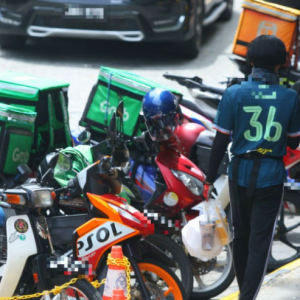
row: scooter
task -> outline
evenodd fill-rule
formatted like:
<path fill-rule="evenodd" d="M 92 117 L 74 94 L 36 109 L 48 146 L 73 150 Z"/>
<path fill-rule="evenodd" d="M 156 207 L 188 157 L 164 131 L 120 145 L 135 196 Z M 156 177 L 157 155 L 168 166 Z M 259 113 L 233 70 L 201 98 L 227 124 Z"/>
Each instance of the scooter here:
<path fill-rule="evenodd" d="M 155 171 L 154 181 L 155 185 L 155 189 L 149 200 L 144 204 L 149 216 L 155 217 L 163 221 L 168 219 L 168 228 L 161 227 L 161 230 L 166 234 L 172 235 L 174 239 L 181 243 L 181 238 L 180 229 L 191 219 L 195 218 L 200 213 L 194 208 L 203 201 L 201 193 L 205 176 L 199 168 L 190 160 L 178 151 L 178 141 L 175 136 L 174 139 L 158 143 L 153 143 L 150 138 L 146 131 L 139 137 L 134 139 L 136 143 L 143 143 L 148 153 L 152 153 L 153 159 L 153 163 L 149 167 Z M 224 291 L 231 283 L 234 278 L 234 273 L 232 261 L 232 252 L 230 246 L 226 245 L 219 256 L 207 263 L 193 257 L 189 256 L 193 269 L 193 274 L 197 284 L 193 286 L 192 298 L 204 299 L 213 297 Z M 215 267 L 220 272 L 217 277 L 214 271 Z M 221 189 L 226 190 L 227 186 L 224 184 Z"/>
<path fill-rule="evenodd" d="M 75 272 L 71 277 L 65 275 L 66 268 L 59 268 L 51 269 L 51 264 L 58 266 L 64 261 L 63 257 L 59 257 L 54 251 L 50 235 L 48 230 L 47 221 L 41 213 L 41 208 L 47 208 L 52 206 L 54 193 L 53 189 L 41 186 L 37 184 L 25 184 L 13 189 L 0 189 L 0 207 L 2 223 L 0 230 L 1 234 L 0 251 L 1 255 L 0 268 L 0 297 L 24 296 L 31 294 L 35 294 L 35 298 L 46 299 L 57 299 L 57 297 L 72 300 L 75 294 L 82 299 L 88 300 L 101 299 L 99 292 L 85 279 L 81 279 L 71 283 L 68 287 L 63 288 L 59 294 L 55 296 L 52 294 L 44 295 L 43 291 L 50 290 L 67 282 L 75 276 Z M 85 274 L 88 270 L 88 265 L 85 269 L 83 264 L 82 272 L 76 276 Z M 73 249 L 77 249 L 76 243 Z M 78 261 L 78 267 L 82 263 Z"/>

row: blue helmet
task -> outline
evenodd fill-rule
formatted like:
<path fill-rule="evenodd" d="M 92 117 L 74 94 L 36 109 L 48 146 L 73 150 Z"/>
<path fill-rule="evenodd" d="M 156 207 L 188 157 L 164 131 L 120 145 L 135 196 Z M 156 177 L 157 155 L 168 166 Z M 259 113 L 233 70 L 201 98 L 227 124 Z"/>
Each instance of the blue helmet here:
<path fill-rule="evenodd" d="M 175 96 L 169 91 L 165 89 L 161 88 L 156 88 L 149 91 L 145 96 L 143 100 L 143 112 L 145 120 L 146 125 L 150 135 L 153 141 L 159 141 L 168 140 L 172 136 L 174 131 L 178 124 L 178 121 L 176 116 L 177 112 L 177 100 Z"/>

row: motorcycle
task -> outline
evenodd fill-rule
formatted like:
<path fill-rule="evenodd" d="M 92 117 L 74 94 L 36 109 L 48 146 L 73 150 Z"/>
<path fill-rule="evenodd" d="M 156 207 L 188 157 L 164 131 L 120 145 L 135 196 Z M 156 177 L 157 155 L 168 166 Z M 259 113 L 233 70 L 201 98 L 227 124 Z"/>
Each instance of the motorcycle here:
<path fill-rule="evenodd" d="M 73 238 L 79 247 L 77 252 L 73 250 L 73 257 L 88 258 L 98 279 L 104 278 L 106 268 L 105 258 L 110 247 L 117 243 L 122 245 L 123 252 L 130 262 L 135 276 L 135 283 L 132 288 L 132 299 L 149 299 L 158 296 L 173 297 L 173 299 L 186 299 L 186 294 L 181 283 L 175 274 L 170 268 L 176 268 L 176 263 L 163 252 L 152 244 L 153 236 L 149 240 L 144 238 L 154 232 L 154 225 L 142 214 L 127 203 L 125 199 L 116 196 L 122 188 L 118 173 L 118 167 L 113 167 L 114 156 L 115 114 L 109 127 L 111 139 L 103 141 L 105 148 L 108 144 L 112 152 L 112 157 L 104 156 L 97 162 L 90 165 L 73 176 L 68 182 L 67 186 L 54 190 L 66 204 L 69 200 L 74 209 L 74 196 L 79 200 L 77 204 L 80 209 L 86 208 L 88 214 L 77 215 L 69 215 L 57 216 L 48 218 L 50 232 L 53 237 L 54 248 L 63 253 L 71 253 L 70 248 L 72 237 L 70 233 L 74 231 Z M 64 174 L 72 170 L 72 162 L 67 155 L 60 153 L 58 169 Z M 47 183 L 50 171 L 43 174 L 43 184 Z M 175 252 L 174 244 L 168 244 L 168 250 Z M 149 279 L 147 273 L 152 273 Z M 103 234 L 108 238 L 102 239 Z M 142 280 L 146 277 L 146 283 Z"/>
<path fill-rule="evenodd" d="M 170 235 L 181 244 L 181 238 L 180 229 L 190 220 L 196 217 L 199 213 L 196 209 L 197 205 L 203 201 L 200 195 L 205 177 L 201 170 L 190 160 L 178 151 L 178 143 L 177 139 L 167 141 L 153 144 L 153 143 L 146 132 L 136 139 L 136 142 L 142 142 L 149 152 L 152 152 L 154 159 L 153 169 L 155 170 L 155 190 L 150 199 L 146 202 L 145 207 L 149 212 L 158 214 L 162 220 L 168 219 L 170 223 L 166 233 Z M 207 262 L 204 262 L 191 256 L 189 256 L 192 265 L 195 282 L 191 296 L 192 299 L 202 299 L 214 297 L 224 291 L 230 285 L 234 278 L 234 273 L 232 259 L 232 251 L 230 245 L 226 245 L 219 256 Z"/>
<path fill-rule="evenodd" d="M 100 161 L 93 164 L 79 172 L 76 177 L 70 180 L 67 186 L 55 190 L 57 194 L 73 194 L 82 193 L 89 214 L 59 216 L 48 218 L 50 233 L 53 237 L 53 246 L 66 254 L 71 252 L 75 258 L 88 259 L 97 278 L 100 282 L 107 273 L 106 259 L 108 252 L 113 245 L 117 244 L 122 246 L 123 252 L 130 262 L 133 272 L 131 279 L 136 281 L 131 288 L 131 299 L 152 299 L 158 297 L 174 297 L 171 299 L 187 299 L 183 286 L 175 274 L 171 269 L 177 265 L 165 253 L 143 238 L 154 232 L 154 225 L 141 213 L 129 205 L 125 199 L 115 196 L 121 190 L 121 184 L 118 179 L 117 170 L 111 166 L 111 159 L 105 155 Z M 64 161 L 60 167 L 63 172 L 69 171 L 72 163 L 67 156 L 60 154 Z M 108 188 L 112 194 L 99 194 L 95 191 Z M 72 238 L 78 246 L 70 250 Z M 73 236 L 67 233 L 74 230 Z M 89 193 L 92 189 L 96 194 Z M 104 181 L 106 186 L 102 186 Z"/>
<path fill-rule="evenodd" d="M 13 189 L 0 189 L 0 206 L 2 221 L 0 232 L 1 239 L 0 246 L 1 259 L 0 260 L 0 297 L 25 296 L 31 294 L 35 294 L 35 299 L 72 299 L 76 296 L 86 300 L 102 299 L 99 293 L 86 279 L 82 279 L 72 282 L 61 290 L 56 296 L 44 295 L 43 291 L 54 289 L 55 286 L 64 284 L 73 278 L 65 275 L 65 268 L 59 268 L 60 262 L 64 261 L 64 258 L 57 255 L 53 249 L 51 238 L 48 230 L 47 221 L 41 213 L 41 208 L 47 208 L 52 206 L 54 193 L 53 189 L 45 187 L 33 183 L 31 184 L 25 184 Z M 89 269 L 83 265 L 82 271 L 79 275 L 84 275 Z M 54 269 L 51 269 L 51 264 L 58 266 Z M 73 249 L 77 249 L 76 244 Z"/>

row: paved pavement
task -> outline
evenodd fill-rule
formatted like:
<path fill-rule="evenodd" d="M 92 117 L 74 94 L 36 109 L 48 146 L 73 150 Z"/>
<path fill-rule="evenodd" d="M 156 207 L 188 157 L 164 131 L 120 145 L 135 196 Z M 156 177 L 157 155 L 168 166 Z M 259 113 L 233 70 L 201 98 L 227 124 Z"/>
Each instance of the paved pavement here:
<path fill-rule="evenodd" d="M 295 300 L 300 299 L 300 258 L 291 263 L 286 265 L 271 273 L 266 276 L 265 277 L 263 284 L 256 300 Z M 238 291 L 221 299 L 222 300 L 238 300 L 238 296 L 239 292 Z M 236 290 L 238 290 L 237 287 L 236 285 Z"/>

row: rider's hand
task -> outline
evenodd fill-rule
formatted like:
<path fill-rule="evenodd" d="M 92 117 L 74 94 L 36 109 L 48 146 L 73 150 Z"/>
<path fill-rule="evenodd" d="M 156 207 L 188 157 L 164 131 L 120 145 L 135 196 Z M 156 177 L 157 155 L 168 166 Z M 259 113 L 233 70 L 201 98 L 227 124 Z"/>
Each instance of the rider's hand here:
<path fill-rule="evenodd" d="M 205 182 L 204 185 L 201 195 L 207 202 L 211 197 L 211 194 L 214 189 L 214 187 L 213 183 L 211 183 Z"/>

